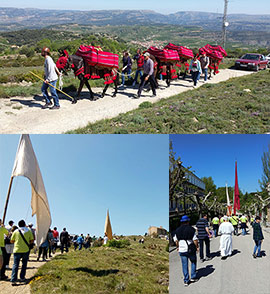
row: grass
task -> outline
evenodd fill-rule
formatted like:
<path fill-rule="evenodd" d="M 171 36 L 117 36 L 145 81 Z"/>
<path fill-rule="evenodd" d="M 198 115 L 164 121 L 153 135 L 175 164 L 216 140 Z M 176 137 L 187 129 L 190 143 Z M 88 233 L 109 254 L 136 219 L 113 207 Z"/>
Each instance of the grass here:
<path fill-rule="evenodd" d="M 31 284 L 31 293 L 35 294 L 40 293 L 44 294 L 49 293 L 55 293 L 59 294 L 64 293 L 74 293 L 87 294 L 92 293 L 99 294 L 124 293 L 128 294 L 141 293 L 153 294 L 162 293 L 168 293 L 169 269 L 169 262 L 168 253 L 166 250 L 167 241 L 158 239 L 152 239 L 146 236 L 144 244 L 139 244 L 137 235 L 137 241 L 133 240 L 134 236 L 130 237 L 125 237 L 130 240 L 131 245 L 124 248 L 103 247 L 95 247 L 88 250 L 74 251 L 67 254 L 57 256 L 50 262 L 40 268 Z"/>
<path fill-rule="evenodd" d="M 216 84 L 206 84 L 195 90 L 191 90 L 158 102 L 151 105 L 147 104 L 141 104 L 139 108 L 111 119 L 106 119 L 68 133 L 113 133 L 117 134 L 138 133 L 152 133 L 156 134 L 163 133 L 210 133 L 214 134 L 219 133 L 241 133 L 254 134 L 270 132 L 270 106 L 269 102 L 270 86 L 270 72 L 267 70 L 250 75 L 231 79 L 227 81 Z M 250 92 L 244 91 L 250 88 Z"/>

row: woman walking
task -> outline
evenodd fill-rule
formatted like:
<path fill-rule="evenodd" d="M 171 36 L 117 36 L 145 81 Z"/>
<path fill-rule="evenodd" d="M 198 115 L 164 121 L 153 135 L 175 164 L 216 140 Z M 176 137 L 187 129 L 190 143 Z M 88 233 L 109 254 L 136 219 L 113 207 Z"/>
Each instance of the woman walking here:
<path fill-rule="evenodd" d="M 198 57 L 196 54 L 192 60 L 191 59 L 190 67 L 189 67 L 191 75 L 192 75 L 192 79 L 194 83 L 194 87 L 196 87 L 197 86 L 198 78 L 202 72 L 200 60 L 199 62 Z"/>
<path fill-rule="evenodd" d="M 264 238 L 263 235 L 262 230 L 260 224 L 261 219 L 260 216 L 256 216 L 255 221 L 252 225 L 253 227 L 253 239 L 255 243 L 254 251 L 253 253 L 253 257 L 255 258 L 260 257 L 258 258 L 262 257 L 260 252 L 261 250 L 261 245 Z M 257 255 L 256 256 L 257 249 L 258 251 Z"/>

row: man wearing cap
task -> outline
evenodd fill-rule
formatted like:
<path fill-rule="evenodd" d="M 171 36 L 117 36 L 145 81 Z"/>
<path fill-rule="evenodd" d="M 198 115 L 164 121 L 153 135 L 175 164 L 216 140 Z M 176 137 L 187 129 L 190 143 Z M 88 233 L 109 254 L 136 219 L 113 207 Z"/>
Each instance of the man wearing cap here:
<path fill-rule="evenodd" d="M 225 259 L 232 254 L 232 233 L 234 232 L 234 228 L 232 224 L 228 221 L 228 217 L 227 216 L 223 216 L 223 223 L 220 225 L 219 230 L 219 234 L 221 235 L 220 242 L 221 259 Z"/>
<path fill-rule="evenodd" d="M 50 86 L 50 91 L 54 102 L 54 106 L 49 109 L 60 109 L 59 100 L 55 87 L 60 73 L 50 55 L 50 49 L 46 47 L 45 46 L 42 50 L 41 55 L 45 58 L 44 69 L 45 73 L 44 77 L 44 81 L 41 90 L 44 98 L 46 102 L 44 106 L 41 108 L 45 109 L 48 108 L 53 105 L 52 104 L 51 100 L 49 98 L 48 91 L 47 91 Z"/>
<path fill-rule="evenodd" d="M 144 66 L 143 64 L 144 73 L 141 79 L 141 83 L 140 83 L 137 95 L 135 95 L 135 98 L 139 98 L 141 95 L 141 93 L 146 82 L 149 80 L 151 88 L 153 93 L 152 97 L 154 97 L 156 96 L 156 92 L 154 74 L 154 63 L 152 59 L 151 60 L 150 55 L 147 51 L 144 55 Z"/>
<path fill-rule="evenodd" d="M 185 214 L 181 219 L 181 226 L 175 231 L 173 239 L 176 243 L 181 260 L 182 265 L 182 269 L 184 277 L 184 286 L 188 286 L 190 282 L 194 282 L 197 281 L 196 274 L 196 253 L 198 249 L 198 240 L 196 236 L 196 232 L 194 228 L 188 224 L 190 220 Z M 190 260 L 191 264 L 191 280 L 189 277 L 188 260 Z"/>

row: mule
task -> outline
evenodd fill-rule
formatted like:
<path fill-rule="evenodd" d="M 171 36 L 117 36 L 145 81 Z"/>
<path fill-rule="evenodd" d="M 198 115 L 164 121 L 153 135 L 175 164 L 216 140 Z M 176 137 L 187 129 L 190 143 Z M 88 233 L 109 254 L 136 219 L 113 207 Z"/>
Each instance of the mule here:
<path fill-rule="evenodd" d="M 89 79 L 98 79 L 103 78 L 105 81 L 105 87 L 102 92 L 101 97 L 102 98 L 104 97 L 108 88 L 110 84 L 114 83 L 114 92 L 112 97 L 116 97 L 117 92 L 117 88 L 119 77 L 118 73 L 116 69 L 99 68 L 89 65 L 85 63 L 82 57 L 75 55 L 71 55 L 67 57 L 66 64 L 58 69 L 63 73 L 67 73 L 70 69 L 73 70 L 75 76 L 80 80 L 80 84 L 77 90 L 76 96 L 73 99 L 72 104 L 76 103 L 80 96 L 82 89 L 85 84 L 88 89 L 90 94 L 90 100 L 93 101 L 97 100 L 93 92 L 89 83 Z"/>

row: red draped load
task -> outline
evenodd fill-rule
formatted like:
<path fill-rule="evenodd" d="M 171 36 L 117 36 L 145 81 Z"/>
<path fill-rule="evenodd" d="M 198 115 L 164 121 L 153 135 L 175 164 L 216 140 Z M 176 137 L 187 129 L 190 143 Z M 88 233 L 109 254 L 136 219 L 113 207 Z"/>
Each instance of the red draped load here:
<path fill-rule="evenodd" d="M 199 49 L 199 53 L 201 54 L 205 54 L 204 53 L 209 57 L 214 58 L 212 59 L 222 60 L 225 56 L 226 58 L 227 54 L 225 50 L 220 46 L 212 46 L 208 44 L 207 45 Z"/>
<path fill-rule="evenodd" d="M 163 49 L 159 49 L 155 47 L 151 47 L 146 51 L 148 52 L 157 58 L 158 58 L 162 61 L 166 62 L 179 61 L 179 57 L 178 53 L 174 50 Z"/>
<path fill-rule="evenodd" d="M 187 48 L 187 47 L 175 45 L 171 43 L 170 43 L 163 48 L 165 49 L 176 50 L 178 52 L 179 56 L 185 59 L 190 59 L 194 57 L 192 49 Z"/>
<path fill-rule="evenodd" d="M 101 51 L 99 48 L 92 46 L 87 46 L 81 45 L 77 51 L 76 54 L 77 56 L 81 56 L 87 64 L 91 66 L 95 66 L 103 68 L 119 68 L 118 61 L 119 63 L 119 55 L 108 52 Z"/>

